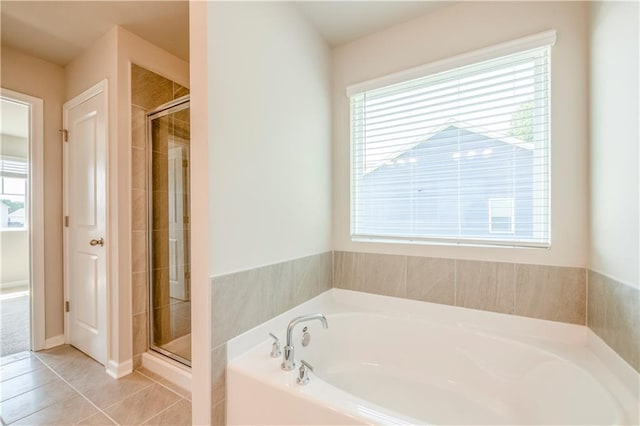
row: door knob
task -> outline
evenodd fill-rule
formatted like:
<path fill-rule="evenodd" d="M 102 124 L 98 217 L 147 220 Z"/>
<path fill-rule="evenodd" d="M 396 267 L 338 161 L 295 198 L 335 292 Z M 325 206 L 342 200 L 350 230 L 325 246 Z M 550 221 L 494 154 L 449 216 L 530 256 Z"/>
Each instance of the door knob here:
<path fill-rule="evenodd" d="M 93 239 L 90 241 L 90 245 L 93 246 L 104 246 L 104 240 L 102 237 L 98 239 Z"/>

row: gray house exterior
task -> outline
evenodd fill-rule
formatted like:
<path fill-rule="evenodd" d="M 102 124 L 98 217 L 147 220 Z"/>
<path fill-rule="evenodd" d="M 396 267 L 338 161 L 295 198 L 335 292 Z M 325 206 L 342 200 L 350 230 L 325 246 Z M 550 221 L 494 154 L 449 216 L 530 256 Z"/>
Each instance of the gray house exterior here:
<path fill-rule="evenodd" d="M 360 235 L 446 237 L 519 240 L 532 238 L 534 230 L 534 183 L 533 179 L 534 155 L 532 144 L 513 138 L 493 138 L 489 132 L 475 132 L 456 124 L 446 125 L 431 137 L 414 145 L 391 160 L 362 176 L 356 207 L 367 214 L 359 214 L 355 233 Z M 398 182 L 405 189 L 399 190 Z M 387 230 L 390 224 L 393 232 Z"/>

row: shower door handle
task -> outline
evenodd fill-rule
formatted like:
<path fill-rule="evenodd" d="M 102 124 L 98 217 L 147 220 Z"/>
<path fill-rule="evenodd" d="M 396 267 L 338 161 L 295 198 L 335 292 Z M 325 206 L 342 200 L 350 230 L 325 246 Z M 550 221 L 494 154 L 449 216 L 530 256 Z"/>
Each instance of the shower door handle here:
<path fill-rule="evenodd" d="M 103 247 L 104 245 L 104 240 L 102 237 L 98 239 L 94 239 L 90 240 L 90 245 L 93 246 L 99 246 Z"/>

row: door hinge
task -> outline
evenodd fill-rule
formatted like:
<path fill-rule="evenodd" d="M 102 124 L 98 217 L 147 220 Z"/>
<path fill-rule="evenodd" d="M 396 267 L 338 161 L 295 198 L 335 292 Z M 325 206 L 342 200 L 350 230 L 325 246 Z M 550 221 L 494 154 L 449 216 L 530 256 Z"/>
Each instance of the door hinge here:
<path fill-rule="evenodd" d="M 186 280 L 190 279 L 190 273 L 189 271 L 185 271 L 185 279 L 188 279 Z"/>
<path fill-rule="evenodd" d="M 68 215 L 64 217 L 64 223 L 65 227 L 69 227 L 69 217 Z"/>
<path fill-rule="evenodd" d="M 187 168 L 189 163 L 188 164 L 188 160 L 184 159 L 183 162 L 183 168 Z"/>
<path fill-rule="evenodd" d="M 185 224 L 189 224 L 190 220 L 189 216 L 188 215 L 184 215 L 183 219 L 183 223 Z"/>
<path fill-rule="evenodd" d="M 69 133 L 67 129 L 60 129 L 59 132 L 61 132 L 63 137 L 63 141 L 66 142 L 68 142 L 68 137 Z"/>
<path fill-rule="evenodd" d="M 69 301 L 65 301 L 65 312 L 69 313 L 68 312 L 70 311 L 70 305 Z"/>

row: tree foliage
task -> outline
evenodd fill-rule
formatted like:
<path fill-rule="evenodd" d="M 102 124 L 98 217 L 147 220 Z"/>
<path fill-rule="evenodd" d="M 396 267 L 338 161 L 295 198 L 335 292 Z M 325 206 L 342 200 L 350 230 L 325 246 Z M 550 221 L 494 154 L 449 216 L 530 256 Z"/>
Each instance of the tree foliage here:
<path fill-rule="evenodd" d="M 9 211 L 7 212 L 11 213 L 24 207 L 24 203 L 19 201 L 14 201 L 7 199 L 1 199 L 0 201 L 9 207 Z"/>
<path fill-rule="evenodd" d="M 527 142 L 533 142 L 533 102 L 531 101 L 520 104 L 517 110 L 512 114 L 511 121 L 511 130 L 510 135 L 518 138 Z"/>

